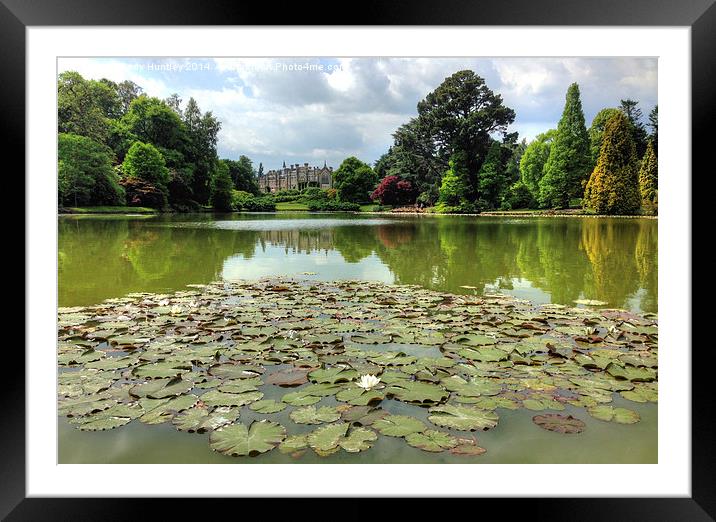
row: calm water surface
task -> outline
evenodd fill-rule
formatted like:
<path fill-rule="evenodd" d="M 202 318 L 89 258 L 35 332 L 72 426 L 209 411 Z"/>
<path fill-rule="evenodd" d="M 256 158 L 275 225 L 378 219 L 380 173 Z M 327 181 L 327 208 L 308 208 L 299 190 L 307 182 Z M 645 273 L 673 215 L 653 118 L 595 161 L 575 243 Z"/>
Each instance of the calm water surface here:
<path fill-rule="evenodd" d="M 132 292 L 168 292 L 184 289 L 187 284 L 285 275 L 329 280 L 356 279 L 420 285 L 430 289 L 464 294 L 500 291 L 536 302 L 570 304 L 581 298 L 603 300 L 611 307 L 640 312 L 657 312 L 657 220 L 643 219 L 551 218 L 506 218 L 446 216 L 388 216 L 284 213 L 276 214 L 145 216 L 66 216 L 59 218 L 59 306 L 89 305 Z M 358 454 L 340 452 L 323 461 L 309 451 L 299 462 L 529 462 L 657 462 L 657 407 L 616 399 L 614 405 L 635 409 L 643 419 L 638 424 L 625 426 L 597 421 L 581 410 L 579 417 L 588 423 L 586 431 L 574 437 L 544 431 L 531 423 L 532 412 L 499 409 L 500 422 L 495 429 L 476 435 L 488 452 L 484 456 L 468 458 L 422 452 L 397 439 L 382 436 L 370 451 Z M 292 458 L 274 451 L 253 459 L 236 459 L 211 452 L 207 444 L 207 436 L 177 432 L 171 424 L 148 426 L 135 422 L 111 432 L 87 433 L 73 429 L 64 419 L 59 420 L 59 462 L 226 462 L 289 462 Z M 390 401 L 392 408 L 424 419 L 427 410 Z M 289 409 L 268 418 L 287 421 Z M 250 421 L 253 413 L 245 407 L 241 420 Z M 330 404 L 331 397 L 318 404 Z"/>

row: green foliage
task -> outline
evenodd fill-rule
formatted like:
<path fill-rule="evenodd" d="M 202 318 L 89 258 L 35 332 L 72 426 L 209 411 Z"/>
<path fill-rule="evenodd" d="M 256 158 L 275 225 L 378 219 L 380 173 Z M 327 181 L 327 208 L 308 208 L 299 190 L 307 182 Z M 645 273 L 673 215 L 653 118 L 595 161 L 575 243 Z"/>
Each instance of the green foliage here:
<path fill-rule="evenodd" d="M 340 166 L 334 173 L 334 186 L 337 190 L 337 195 L 340 200 L 346 202 L 359 203 L 366 203 L 370 202 L 370 196 L 378 182 L 378 177 L 370 166 L 354 157 L 349 157 L 342 162 Z"/>
<path fill-rule="evenodd" d="M 231 203 L 232 208 L 238 211 L 257 212 L 274 212 L 276 209 L 276 203 L 270 196 L 258 197 L 246 191 L 240 191 L 232 190 Z"/>
<path fill-rule="evenodd" d="M 232 200 L 233 182 L 230 175 L 228 165 L 224 162 L 219 162 L 211 182 L 211 192 L 210 203 L 213 208 L 218 211 L 227 212 L 232 210 Z"/>
<path fill-rule="evenodd" d="M 504 193 L 508 187 L 506 176 L 502 161 L 502 146 L 499 142 L 494 141 L 490 148 L 478 174 L 478 185 L 480 206 L 485 209 L 493 209 L 498 207 Z"/>
<path fill-rule="evenodd" d="M 254 171 L 252 162 L 248 157 L 241 155 L 238 161 L 230 160 L 220 160 L 227 165 L 233 185 L 236 190 L 248 192 L 255 195 L 259 195 L 259 189 L 256 176 Z"/>
<path fill-rule="evenodd" d="M 588 132 L 590 141 L 590 155 L 592 163 L 592 170 L 596 166 L 598 159 L 601 147 L 605 125 L 609 118 L 619 111 L 619 109 L 613 108 L 604 108 L 597 113 L 593 120 Z"/>
<path fill-rule="evenodd" d="M 641 196 L 642 206 L 647 213 L 656 213 L 657 208 L 658 190 L 658 162 L 654 147 L 651 141 L 647 145 L 646 151 L 641 163 L 639 174 L 639 187 Z"/>
<path fill-rule="evenodd" d="M 612 116 L 607 122 L 605 127 L 603 141 L 597 165 L 586 186 L 584 197 L 584 205 L 599 214 L 635 214 L 639 209 L 641 200 L 639 189 L 636 152 L 629 121 L 625 115 L 619 113 Z"/>
<path fill-rule="evenodd" d="M 317 187 L 308 187 L 301 192 L 301 199 L 304 201 L 314 201 L 325 200 L 329 199 L 328 196 L 327 190 L 323 190 Z"/>
<path fill-rule="evenodd" d="M 165 190 L 170 180 L 170 176 L 163 156 L 152 144 L 140 142 L 135 142 L 128 151 L 122 164 L 122 170 L 125 175 L 132 178 L 137 178 L 148 182 L 155 186 L 161 190 Z"/>
<path fill-rule="evenodd" d="M 465 163 L 465 157 L 464 153 L 457 153 L 449 160 L 449 167 L 443 176 L 439 191 L 438 203 L 444 206 L 454 207 L 458 205 L 464 200 L 464 196 L 466 192 L 465 180 L 467 177 L 467 169 Z"/>
<path fill-rule="evenodd" d="M 503 210 L 523 209 L 534 208 L 536 205 L 536 201 L 531 191 L 522 180 L 520 180 L 513 184 L 506 192 L 503 197 L 500 209 Z"/>
<path fill-rule="evenodd" d="M 528 145 L 521 158 L 520 163 L 520 173 L 522 182 L 529 190 L 535 200 L 538 198 L 540 190 L 539 184 L 544 172 L 544 167 L 549 157 L 550 149 L 557 131 L 554 128 L 544 133 L 540 134 Z"/>
<path fill-rule="evenodd" d="M 60 74 L 58 80 L 58 132 L 84 136 L 102 143 L 107 136 L 107 119 L 109 115 L 107 111 L 107 101 L 108 95 L 107 86 L 99 82 L 85 80 L 79 73 L 72 71 L 67 71 Z"/>
<path fill-rule="evenodd" d="M 114 155 L 109 148 L 87 137 L 71 134 L 61 133 L 58 138 L 58 195 L 59 203 L 63 205 L 83 206 L 92 205 L 123 205 L 125 201 L 124 190 L 118 185 L 118 178 L 112 166 Z"/>
<path fill-rule="evenodd" d="M 549 156 L 544 168 L 544 174 L 539 183 L 540 189 L 539 200 L 542 207 L 563 208 L 568 207 L 570 199 L 581 195 L 583 188 L 582 182 L 587 179 L 591 165 L 588 134 L 586 129 L 578 85 L 574 82 L 568 88 L 564 110 L 558 125 L 557 132 L 551 147 Z"/>
<path fill-rule="evenodd" d="M 649 140 L 652 144 L 655 152 L 658 156 L 658 104 L 649 112 L 649 121 L 648 125 L 650 129 Z"/>
<path fill-rule="evenodd" d="M 642 158 L 646 150 L 648 136 L 644 125 L 641 120 L 642 118 L 642 111 L 638 106 L 638 102 L 634 100 L 629 99 L 625 100 L 621 100 L 620 109 L 626 116 L 629 122 L 632 135 L 636 150 L 637 158 Z"/>
<path fill-rule="evenodd" d="M 165 102 L 157 98 L 141 95 L 132 101 L 128 112 L 121 120 L 126 129 L 140 141 L 151 144 L 157 148 L 178 150 L 182 148 L 186 139 L 184 127 L 180 118 Z"/>
<path fill-rule="evenodd" d="M 471 202 L 478 196 L 478 172 L 492 143 L 491 135 L 497 132 L 506 133 L 507 126 L 514 121 L 515 115 L 513 110 L 503 105 L 501 96 L 488 88 L 483 78 L 468 70 L 461 70 L 444 79 L 440 86 L 418 103 L 418 115 L 417 124 L 426 138 L 424 141 L 433 143 L 438 157 L 444 161 L 456 151 L 464 152 L 466 175 L 464 180 L 465 198 Z"/>
<path fill-rule="evenodd" d="M 271 194 L 272 199 L 277 203 L 286 202 L 293 202 L 301 200 L 303 197 L 301 192 L 296 189 L 284 189 Z"/>
<path fill-rule="evenodd" d="M 327 200 L 314 200 L 306 202 L 309 211 L 360 211 L 360 205 L 356 203 L 343 201 L 339 201 L 326 199 Z"/>

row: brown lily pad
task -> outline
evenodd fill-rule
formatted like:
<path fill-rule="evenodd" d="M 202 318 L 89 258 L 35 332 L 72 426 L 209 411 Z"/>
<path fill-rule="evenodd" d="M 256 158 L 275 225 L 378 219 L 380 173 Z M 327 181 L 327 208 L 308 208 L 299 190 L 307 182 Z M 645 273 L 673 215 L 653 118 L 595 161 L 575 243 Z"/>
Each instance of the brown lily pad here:
<path fill-rule="evenodd" d="M 299 386 L 308 382 L 307 376 L 310 370 L 306 369 L 291 368 L 291 369 L 282 370 L 268 375 L 265 379 L 266 383 L 284 387 L 292 387 Z"/>
<path fill-rule="evenodd" d="M 544 414 L 542 415 L 537 415 L 532 418 L 533 422 L 542 428 L 549 431 L 566 434 L 574 434 L 583 432 L 586 426 L 584 422 L 579 419 L 575 418 L 570 415 L 554 414 Z"/>

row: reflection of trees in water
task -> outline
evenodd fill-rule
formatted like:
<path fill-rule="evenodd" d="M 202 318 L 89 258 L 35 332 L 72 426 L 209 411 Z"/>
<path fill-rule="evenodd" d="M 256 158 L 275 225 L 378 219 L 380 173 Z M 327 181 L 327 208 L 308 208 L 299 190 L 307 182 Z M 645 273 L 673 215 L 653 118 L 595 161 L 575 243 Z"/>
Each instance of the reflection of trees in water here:
<path fill-rule="evenodd" d="M 92 220 L 68 219 L 59 221 L 59 241 L 58 256 L 63 260 L 59 271 L 60 285 L 60 303 L 87 304 L 137 291 L 149 291 L 158 292 L 174 290 L 191 283 L 205 283 L 216 279 L 222 270 L 225 259 L 233 255 L 241 254 L 248 258 L 254 255 L 258 231 L 235 231 L 215 229 L 153 226 L 147 221 L 106 219 Z"/>
<path fill-rule="evenodd" d="M 635 261 L 640 280 L 640 286 L 646 290 L 646 294 L 642 302 L 642 308 L 645 310 L 657 310 L 658 296 L 658 250 L 657 227 L 655 222 L 640 222 L 638 235 L 635 250 Z"/>
<path fill-rule="evenodd" d="M 589 269 L 589 261 L 580 246 L 581 238 L 581 220 L 557 220 L 548 218 L 536 222 L 528 233 L 521 238 L 517 254 L 517 262 L 520 268 L 521 276 L 531 282 L 533 286 L 550 293 L 554 302 L 569 303 L 578 298 L 584 288 L 585 276 Z"/>
<path fill-rule="evenodd" d="M 587 298 L 605 301 L 612 307 L 622 307 L 628 298 L 634 294 L 639 288 L 639 279 L 634 255 L 639 228 L 638 223 L 632 220 L 621 222 L 616 222 L 612 220 L 592 219 L 586 219 L 582 226 L 582 246 L 592 266 L 585 279 L 584 293 Z"/>
<path fill-rule="evenodd" d="M 640 306 L 647 311 L 657 310 L 657 222 L 644 220 L 552 219 L 502 221 L 445 217 L 441 218 L 406 220 L 379 226 L 354 225 L 319 228 L 257 231 L 164 226 L 153 220 L 89 219 L 59 220 L 59 253 L 60 303 L 86 304 L 136 291 L 171 291 L 190 283 L 208 282 L 220 276 L 225 260 L 238 254 L 248 259 L 253 257 L 257 248 L 265 252 L 268 246 L 281 246 L 286 255 L 338 251 L 347 263 L 356 263 L 372 255 L 376 256 L 393 272 L 396 282 L 461 293 L 460 285 L 474 286 L 483 291 L 486 285 L 497 282 L 500 287 L 509 288 L 513 279 L 527 279 L 534 286 L 551 294 L 554 302 L 569 303 L 581 296 L 607 301 L 610 306 L 623 307 L 640 287 L 645 289 Z"/>

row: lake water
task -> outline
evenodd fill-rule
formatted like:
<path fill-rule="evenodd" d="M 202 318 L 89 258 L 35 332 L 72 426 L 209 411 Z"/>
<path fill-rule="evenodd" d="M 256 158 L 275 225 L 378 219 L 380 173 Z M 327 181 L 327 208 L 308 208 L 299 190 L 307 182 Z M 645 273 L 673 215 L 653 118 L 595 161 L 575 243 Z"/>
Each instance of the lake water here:
<path fill-rule="evenodd" d="M 273 214 L 145 216 L 62 216 L 58 223 L 59 306 L 90 305 L 133 292 L 168 292 L 185 289 L 187 285 L 221 280 L 253 279 L 279 275 L 309 277 L 324 280 L 355 279 L 419 285 L 429 289 L 462 294 L 501 292 L 536 302 L 573 305 L 576 299 L 590 299 L 608 302 L 608 307 L 640 312 L 657 312 L 657 220 L 644 219 L 467 217 L 281 213 Z M 476 436 L 488 452 L 480 457 L 460 457 L 447 454 L 428 454 L 397 439 L 382 436 L 370 451 L 357 454 L 340 452 L 325 460 L 308 453 L 299 462 L 462 462 L 466 463 L 549 462 L 657 462 L 657 404 L 635 404 L 617 397 L 613 403 L 639 412 L 642 421 L 630 426 L 598 421 L 581 412 L 580 416 L 588 425 L 584 433 L 571 437 L 542 430 L 531 422 L 532 412 L 501 410 L 499 426 Z M 79 432 L 61 418 L 59 422 L 59 461 L 63 463 L 86 462 L 180 462 L 184 463 L 291 462 L 291 457 L 274 451 L 252 459 L 235 459 L 210 451 L 205 436 L 179 432 L 170 424 L 149 426 L 136 422 L 109 432 Z M 427 410 L 391 400 L 398 413 L 426 418 Z M 288 410 L 269 416 L 278 422 L 288 418 Z M 564 413 L 578 413 L 569 406 Z M 251 421 L 250 412 L 241 421 Z"/>

